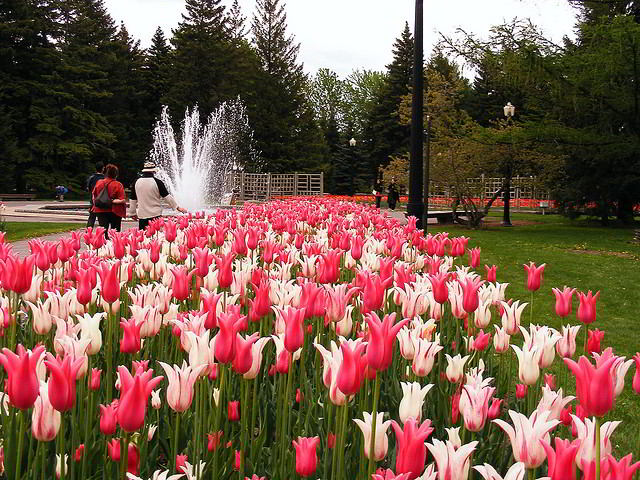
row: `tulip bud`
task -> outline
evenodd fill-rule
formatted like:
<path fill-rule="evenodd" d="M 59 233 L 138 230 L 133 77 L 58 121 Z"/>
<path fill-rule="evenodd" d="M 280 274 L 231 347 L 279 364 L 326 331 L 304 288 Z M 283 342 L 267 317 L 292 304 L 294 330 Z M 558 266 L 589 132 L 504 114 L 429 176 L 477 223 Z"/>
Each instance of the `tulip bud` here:
<path fill-rule="evenodd" d="M 296 464 L 296 471 L 300 476 L 305 477 L 311 476 L 316 472 L 317 464 L 317 458 L 316 449 L 320 441 L 319 437 L 298 437 L 297 441 L 295 440 L 292 442 L 296 452 L 295 458 Z"/>
<path fill-rule="evenodd" d="M 603 339 L 605 332 L 597 329 L 588 331 L 587 352 L 590 355 L 594 353 L 600 354 L 602 352 L 601 345 L 601 340 Z"/>
<path fill-rule="evenodd" d="M 76 449 L 75 456 L 74 458 L 76 462 L 80 462 L 82 459 L 84 452 L 85 448 L 84 444 L 80 444 L 78 448 Z"/>
<path fill-rule="evenodd" d="M 635 362 L 635 372 L 632 383 L 632 387 L 635 392 L 635 393 L 640 394 L 640 353 L 636 353 L 633 358 Z"/>
<path fill-rule="evenodd" d="M 459 409 L 460 397 L 460 393 L 461 392 L 457 391 L 456 392 L 451 398 L 451 415 L 452 423 L 455 424 L 458 422 L 459 418 L 460 411 Z"/>
<path fill-rule="evenodd" d="M 160 397 L 160 392 L 159 390 L 155 390 L 151 392 L 151 400 L 152 408 L 156 410 L 160 409 L 162 405 L 162 403 Z"/>
<path fill-rule="evenodd" d="M 327 444 L 327 448 L 331 449 L 335 447 L 336 441 L 336 436 L 334 433 L 330 432 L 328 432 Z"/>
<path fill-rule="evenodd" d="M 528 390 L 528 385 L 522 384 L 517 384 L 516 387 L 516 398 L 521 399 L 525 398 L 527 396 Z"/>
<path fill-rule="evenodd" d="M 500 415 L 500 411 L 501 405 L 503 401 L 502 399 L 493 398 L 492 403 L 488 411 L 487 415 L 488 419 L 492 420 L 498 418 Z"/>
<path fill-rule="evenodd" d="M 208 434 L 208 441 L 207 448 L 209 452 L 213 452 L 219 447 L 223 433 L 222 431 L 219 431 L 213 434 Z"/>
<path fill-rule="evenodd" d="M 117 405 L 117 401 L 114 402 L 108 405 L 109 406 L 100 405 L 100 430 L 102 434 L 107 435 L 112 435 L 116 432 L 117 424 L 117 418 L 116 413 Z"/>
<path fill-rule="evenodd" d="M 239 421 L 240 417 L 240 408 L 239 401 L 231 401 L 229 402 L 228 403 L 228 419 L 233 422 L 235 421 Z"/>
<path fill-rule="evenodd" d="M 89 389 L 93 391 L 99 390 L 100 388 L 100 379 L 101 371 L 100 369 L 92 368 L 91 374 L 89 378 Z"/>
<path fill-rule="evenodd" d="M 297 388 L 296 391 L 296 401 L 297 403 L 301 403 L 303 401 L 304 397 L 303 393 L 301 392 L 299 388 Z"/>
<path fill-rule="evenodd" d="M 115 438 L 113 439 L 107 443 L 107 446 L 108 454 L 111 460 L 115 462 L 119 462 L 120 460 L 120 440 Z"/>
<path fill-rule="evenodd" d="M 182 473 L 186 470 L 182 467 L 185 467 L 188 460 L 188 456 L 185 454 L 178 454 L 176 457 L 176 472 L 178 473 Z"/>
<path fill-rule="evenodd" d="M 555 390 L 556 384 L 556 379 L 555 375 L 551 374 L 545 374 L 544 377 L 544 382 L 550 389 Z"/>
<path fill-rule="evenodd" d="M 572 412 L 572 407 L 571 405 L 567 405 L 567 407 L 562 410 L 560 417 L 561 422 L 566 426 L 570 426 L 572 424 L 572 420 L 571 416 Z"/>

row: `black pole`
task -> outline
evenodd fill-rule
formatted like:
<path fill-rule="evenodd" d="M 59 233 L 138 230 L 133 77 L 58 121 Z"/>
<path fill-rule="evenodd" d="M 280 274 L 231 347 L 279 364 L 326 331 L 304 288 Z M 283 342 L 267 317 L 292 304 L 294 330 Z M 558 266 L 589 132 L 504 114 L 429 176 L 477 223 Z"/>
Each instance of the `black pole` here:
<path fill-rule="evenodd" d="M 423 228 L 424 232 L 427 233 L 429 206 L 430 169 L 430 148 L 431 126 L 431 122 L 432 120 L 430 115 L 427 116 L 426 145 L 424 171 L 424 180 L 423 184 L 424 192 L 423 196 L 424 200 L 424 205 Z"/>
<path fill-rule="evenodd" d="M 509 145 L 509 155 L 507 168 L 505 172 L 505 177 L 503 196 L 503 215 L 502 226 L 511 227 L 512 225 L 510 218 L 510 205 L 511 183 L 514 157 L 513 146 L 513 134 L 511 131 L 511 142 Z M 509 127 L 512 127 L 512 119 L 510 115 L 507 119 L 507 123 Z"/>
<path fill-rule="evenodd" d="M 423 113 L 424 105 L 423 90 L 424 84 L 423 73 L 423 0 L 416 0 L 415 13 L 414 58 L 412 109 L 410 162 L 409 179 L 409 201 L 407 205 L 407 214 L 418 218 L 417 225 L 421 229 L 424 209 L 423 192 L 423 142 L 424 128 Z"/>

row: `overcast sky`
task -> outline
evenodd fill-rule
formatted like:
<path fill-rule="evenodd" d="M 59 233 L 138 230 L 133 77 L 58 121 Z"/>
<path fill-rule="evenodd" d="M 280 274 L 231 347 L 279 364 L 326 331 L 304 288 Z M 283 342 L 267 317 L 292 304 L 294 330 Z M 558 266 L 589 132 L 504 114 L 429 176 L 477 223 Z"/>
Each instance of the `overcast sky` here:
<path fill-rule="evenodd" d="M 301 43 L 300 60 L 304 62 L 306 72 L 313 73 L 319 68 L 328 67 L 344 77 L 357 67 L 382 71 L 392 58 L 391 50 L 394 39 L 398 38 L 407 20 L 413 30 L 414 0 L 287 0 L 286 7 L 289 31 Z M 566 0 L 426 0 L 424 20 L 425 30 L 425 56 L 428 57 L 431 47 L 438 40 L 438 32 L 452 35 L 458 27 L 485 37 L 491 26 L 516 18 L 529 18 L 554 40 L 560 40 L 563 35 L 571 35 L 575 21 L 575 11 L 569 7 Z M 124 21 L 131 35 L 140 40 L 146 48 L 157 26 L 161 26 L 169 37 L 172 28 L 176 27 L 184 10 L 184 0 L 105 0 L 105 4 L 116 21 Z M 249 20 L 253 15 L 255 0 L 238 0 Z"/>

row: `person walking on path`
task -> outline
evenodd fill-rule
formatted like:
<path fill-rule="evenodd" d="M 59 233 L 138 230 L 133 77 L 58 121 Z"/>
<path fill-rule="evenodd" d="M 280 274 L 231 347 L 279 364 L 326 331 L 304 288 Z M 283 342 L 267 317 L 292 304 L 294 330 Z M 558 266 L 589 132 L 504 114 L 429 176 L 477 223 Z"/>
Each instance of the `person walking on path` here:
<path fill-rule="evenodd" d="M 87 227 L 94 227 L 96 219 L 96 214 L 93 210 L 93 202 L 92 193 L 95 186 L 98 181 L 104 179 L 104 164 L 100 161 L 95 163 L 96 172 L 87 178 L 86 187 L 87 190 L 90 194 L 90 200 L 89 217 L 87 223 Z"/>
<path fill-rule="evenodd" d="M 155 163 L 151 161 L 146 161 L 142 170 L 142 176 L 135 180 L 131 188 L 131 195 L 129 209 L 129 216 L 139 221 L 139 229 L 144 230 L 152 220 L 160 217 L 166 205 L 182 213 L 186 213 L 187 210 L 179 206 L 162 181 L 154 176 L 156 172 L 156 167 Z"/>
<path fill-rule="evenodd" d="M 388 205 L 391 210 L 394 210 L 396 206 L 397 201 L 399 200 L 399 194 L 396 187 L 395 183 L 395 179 L 392 179 L 390 186 L 389 184 L 388 193 Z"/>
<path fill-rule="evenodd" d="M 92 211 L 96 213 L 99 225 L 105 228 L 105 236 L 109 237 L 107 231 L 111 228 L 121 232 L 121 225 L 122 219 L 126 214 L 126 204 L 124 188 L 122 184 L 117 179 L 119 172 L 118 167 L 112 164 L 109 164 L 104 168 L 105 178 L 98 181 L 92 191 L 93 206 Z M 106 187 L 110 206 L 102 205 L 98 198 Z"/>

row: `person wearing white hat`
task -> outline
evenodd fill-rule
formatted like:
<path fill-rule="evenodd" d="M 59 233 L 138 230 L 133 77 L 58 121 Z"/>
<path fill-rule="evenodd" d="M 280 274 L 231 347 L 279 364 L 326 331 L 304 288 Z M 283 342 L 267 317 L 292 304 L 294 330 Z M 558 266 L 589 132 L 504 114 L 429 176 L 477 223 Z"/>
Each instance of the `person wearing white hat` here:
<path fill-rule="evenodd" d="M 162 181 L 154 176 L 156 172 L 156 164 L 152 161 L 146 161 L 142 170 L 142 176 L 135 181 L 131 187 L 131 194 L 128 215 L 133 218 L 137 218 L 139 222 L 139 229 L 143 230 L 148 226 L 149 222 L 161 216 L 164 209 L 167 206 L 182 213 L 186 213 L 186 209 L 179 206 Z"/>

